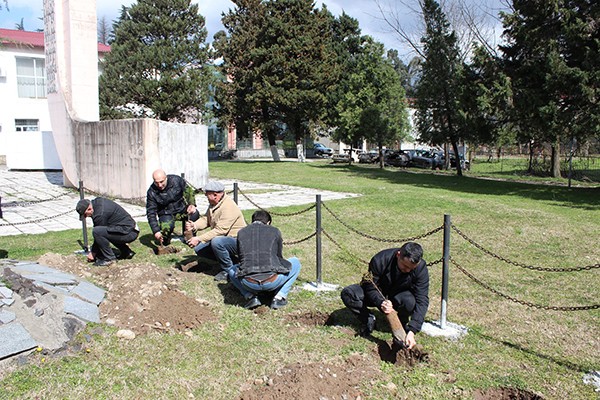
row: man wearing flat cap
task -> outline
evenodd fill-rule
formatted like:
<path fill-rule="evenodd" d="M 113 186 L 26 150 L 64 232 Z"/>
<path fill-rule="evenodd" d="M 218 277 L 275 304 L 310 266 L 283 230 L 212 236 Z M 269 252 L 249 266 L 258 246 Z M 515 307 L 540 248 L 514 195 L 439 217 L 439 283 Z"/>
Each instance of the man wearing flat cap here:
<path fill-rule="evenodd" d="M 135 253 L 127 245 L 138 238 L 139 230 L 136 223 L 129 213 L 118 204 L 111 200 L 104 198 L 98 197 L 92 200 L 82 199 L 77 203 L 76 208 L 81 220 L 91 216 L 94 226 L 92 231 L 94 240 L 91 250 L 87 257 L 89 262 L 93 262 L 97 266 L 107 266 L 113 263 L 117 258 L 121 259 L 131 259 Z M 119 251 L 118 258 L 115 254 L 110 245 L 113 244 Z"/>
<path fill-rule="evenodd" d="M 228 272 L 234 267 L 234 261 L 237 257 L 237 232 L 246 225 L 242 212 L 234 201 L 226 194 L 223 184 L 215 181 L 209 181 L 202 189 L 206 196 L 209 204 L 205 214 L 195 221 L 186 221 L 186 229 L 194 231 L 197 235 L 188 240 L 187 244 L 192 247 L 199 257 L 217 260 L 222 270 L 214 278 L 218 281 L 228 280 Z M 211 230 L 200 233 L 207 228 Z"/>

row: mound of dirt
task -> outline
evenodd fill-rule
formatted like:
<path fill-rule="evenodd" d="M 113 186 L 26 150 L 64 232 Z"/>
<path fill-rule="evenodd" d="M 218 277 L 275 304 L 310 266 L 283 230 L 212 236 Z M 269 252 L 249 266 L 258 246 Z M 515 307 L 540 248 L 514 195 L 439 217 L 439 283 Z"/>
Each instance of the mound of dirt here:
<path fill-rule="evenodd" d="M 214 315 L 206 303 L 202 303 L 187 296 L 178 289 L 181 279 L 179 271 L 162 269 L 152 264 L 136 264 L 131 261 L 121 262 L 105 267 L 91 267 L 82 258 L 75 255 L 65 256 L 54 254 L 47 254 L 39 258 L 39 263 L 92 280 L 107 290 L 106 298 L 100 305 L 100 313 L 102 321 L 120 328 L 131 330 L 137 334 L 146 333 L 150 331 L 169 332 L 182 332 L 214 319 Z"/>
<path fill-rule="evenodd" d="M 368 382 L 380 374 L 375 365 L 361 355 L 354 355 L 341 365 L 325 364 L 296 364 L 282 368 L 270 376 L 257 377 L 253 382 L 248 382 L 240 388 L 241 392 L 238 400 L 277 400 L 287 398 L 300 400 L 309 399 L 358 399 L 366 397 L 360 387 L 361 383 Z"/>

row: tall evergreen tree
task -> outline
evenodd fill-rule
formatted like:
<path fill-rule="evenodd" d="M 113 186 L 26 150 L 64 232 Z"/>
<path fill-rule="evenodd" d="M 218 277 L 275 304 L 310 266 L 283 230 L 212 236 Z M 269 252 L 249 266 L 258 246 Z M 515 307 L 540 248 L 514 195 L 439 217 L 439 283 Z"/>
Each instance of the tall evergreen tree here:
<path fill-rule="evenodd" d="M 348 143 L 353 143 L 363 139 L 377 144 L 381 155 L 382 147 L 391 144 L 407 136 L 409 126 L 405 95 L 402 85 L 401 77 L 396 70 L 392 61 L 384 57 L 384 46 L 367 36 L 362 50 L 357 57 L 357 65 L 355 71 L 349 78 L 347 90 L 342 97 L 337 105 L 339 116 L 335 137 Z M 383 157 L 380 156 L 380 167 L 383 168 Z"/>
<path fill-rule="evenodd" d="M 458 144 L 465 134 L 467 124 L 465 120 L 468 116 L 461 107 L 461 93 L 463 89 L 464 75 L 464 69 L 461 61 L 455 33 L 450 30 L 450 25 L 438 3 L 433 0 L 424 0 L 421 5 L 426 28 L 426 32 L 422 40 L 425 59 L 422 65 L 422 73 L 417 90 L 417 124 L 421 141 L 436 145 L 441 145 L 450 142 L 456 155 L 458 154 Z M 461 163 L 457 155 L 456 160 L 457 174 L 462 175 Z"/>
<path fill-rule="evenodd" d="M 150 117 L 168 121 L 197 122 L 203 118 L 210 93 L 210 84 L 214 77 L 214 70 L 208 66 L 209 52 L 205 39 L 207 34 L 204 19 L 198 12 L 198 5 L 192 5 L 190 0 L 139 0 L 131 6 L 122 8 L 120 15 L 113 28 L 115 38 L 103 64 L 103 73 L 100 78 L 100 111 L 102 119 L 137 117 Z"/>
<path fill-rule="evenodd" d="M 591 134 L 598 134 L 600 122 L 600 108 L 598 100 L 600 93 L 600 75 L 598 71 L 599 53 L 599 29 L 600 7 L 597 1 L 589 0 L 513 0 L 513 14 L 503 14 L 504 35 L 509 44 L 501 47 L 503 53 L 506 70 L 512 81 L 515 120 L 521 131 L 529 132 L 532 140 L 551 143 L 552 149 L 551 176 L 560 177 L 560 142 L 574 137 L 583 138 Z"/>
<path fill-rule="evenodd" d="M 313 9 L 313 3 L 309 0 L 233 0 L 237 8 L 224 16 L 223 23 L 228 33 L 226 38 L 221 37 L 217 47 L 223 58 L 223 74 L 231 79 L 221 84 L 216 98 L 222 106 L 220 111 L 224 122 L 231 121 L 236 123 L 236 127 L 242 135 L 259 130 L 268 138 L 274 158 L 278 159 L 274 142 L 282 124 L 286 125 L 297 139 L 308 135 L 308 125 L 322 118 L 326 103 L 326 93 L 335 81 L 335 58 L 330 47 L 329 22 L 325 14 Z"/>

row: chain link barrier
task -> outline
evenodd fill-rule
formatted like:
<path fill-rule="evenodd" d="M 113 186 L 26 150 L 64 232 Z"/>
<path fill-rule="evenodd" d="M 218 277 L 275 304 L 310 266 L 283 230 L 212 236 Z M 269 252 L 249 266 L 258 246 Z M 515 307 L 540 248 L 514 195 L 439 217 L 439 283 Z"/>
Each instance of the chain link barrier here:
<path fill-rule="evenodd" d="M 600 309 L 600 304 L 591 305 L 585 306 L 546 306 L 537 304 L 522 300 L 512 297 L 493 288 L 480 280 L 466 270 L 451 258 L 451 263 L 464 274 L 476 283 L 493 293 L 510 301 L 532 308 L 547 310 L 564 311 L 578 311 Z"/>
<path fill-rule="evenodd" d="M 311 210 L 316 207 L 316 203 L 313 203 L 313 204 L 305 209 L 296 212 L 290 213 L 279 213 L 272 211 L 268 211 L 270 214 L 278 216 L 294 216 L 302 214 L 307 212 Z M 238 190 L 240 194 L 254 206 L 258 209 L 265 211 L 267 211 L 267 210 L 261 207 L 253 201 L 238 187 Z"/>
<path fill-rule="evenodd" d="M 292 241 L 283 241 L 283 245 L 293 245 L 301 243 L 310 239 L 316 236 L 317 232 L 316 231 L 304 238 L 298 240 Z"/>
<path fill-rule="evenodd" d="M 322 206 L 341 224 L 348 229 L 357 234 L 366 238 L 371 239 L 377 241 L 389 243 L 397 243 L 402 242 L 415 241 L 427 237 L 436 233 L 443 229 L 444 227 L 443 225 L 428 232 L 421 235 L 416 236 L 412 237 L 397 239 L 386 239 L 373 236 L 359 231 L 349 225 L 340 219 L 326 204 L 322 202 Z"/>
<path fill-rule="evenodd" d="M 19 207 L 23 207 L 27 206 L 55 200 L 69 195 L 72 194 L 67 192 L 67 193 L 58 194 L 58 195 L 51 197 L 47 199 L 40 200 L 22 201 L 15 202 L 5 203 L 2 204 L 2 208 Z"/>
<path fill-rule="evenodd" d="M 545 272 L 575 272 L 579 271 L 590 270 L 600 268 L 600 263 L 597 264 L 579 267 L 558 268 L 550 267 L 540 267 L 528 265 L 521 263 L 509 260 L 490 251 L 486 249 L 482 246 L 471 239 L 465 234 L 458 229 L 453 223 L 451 227 L 456 233 L 468 242 L 480 250 L 488 255 L 504 262 L 515 266 L 532 270 L 540 271 Z"/>
<path fill-rule="evenodd" d="M 0 224 L 0 227 L 9 226 L 16 226 L 20 225 L 33 224 L 48 220 L 54 219 L 68 214 L 73 212 L 73 210 L 70 210 L 63 213 L 58 214 L 53 216 L 41 218 L 36 220 L 30 220 L 18 222 L 2 224 Z"/>

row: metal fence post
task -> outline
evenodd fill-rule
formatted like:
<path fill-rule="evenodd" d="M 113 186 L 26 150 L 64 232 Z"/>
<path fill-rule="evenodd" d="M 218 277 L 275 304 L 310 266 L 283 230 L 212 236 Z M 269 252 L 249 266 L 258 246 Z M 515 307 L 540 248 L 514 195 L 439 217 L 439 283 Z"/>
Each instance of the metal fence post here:
<path fill-rule="evenodd" d="M 322 229 L 321 222 L 321 196 L 319 193 L 316 197 L 316 269 L 316 280 L 317 286 L 322 286 L 322 264 L 321 239 L 322 241 L 321 234 Z"/>
<path fill-rule="evenodd" d="M 86 253 L 89 252 L 88 237 L 86 218 L 83 218 L 82 221 L 83 244 L 83 249 Z M 83 181 L 79 180 L 79 187 L 80 199 L 84 199 L 85 198 L 84 191 Z"/>
<path fill-rule="evenodd" d="M 235 182 L 233 184 L 233 199 L 236 204 L 238 204 L 238 190 L 239 192 L 238 184 L 239 183 Z"/>
<path fill-rule="evenodd" d="M 2 210 L 1 199 L 1 195 L 0 197 L 0 218 L 3 218 Z"/>
<path fill-rule="evenodd" d="M 444 218 L 443 252 L 442 281 L 442 299 L 441 303 L 440 326 L 441 330 L 445 329 L 446 321 L 448 294 L 449 267 L 450 257 L 450 238 L 451 220 L 451 216 L 446 214 Z"/>

